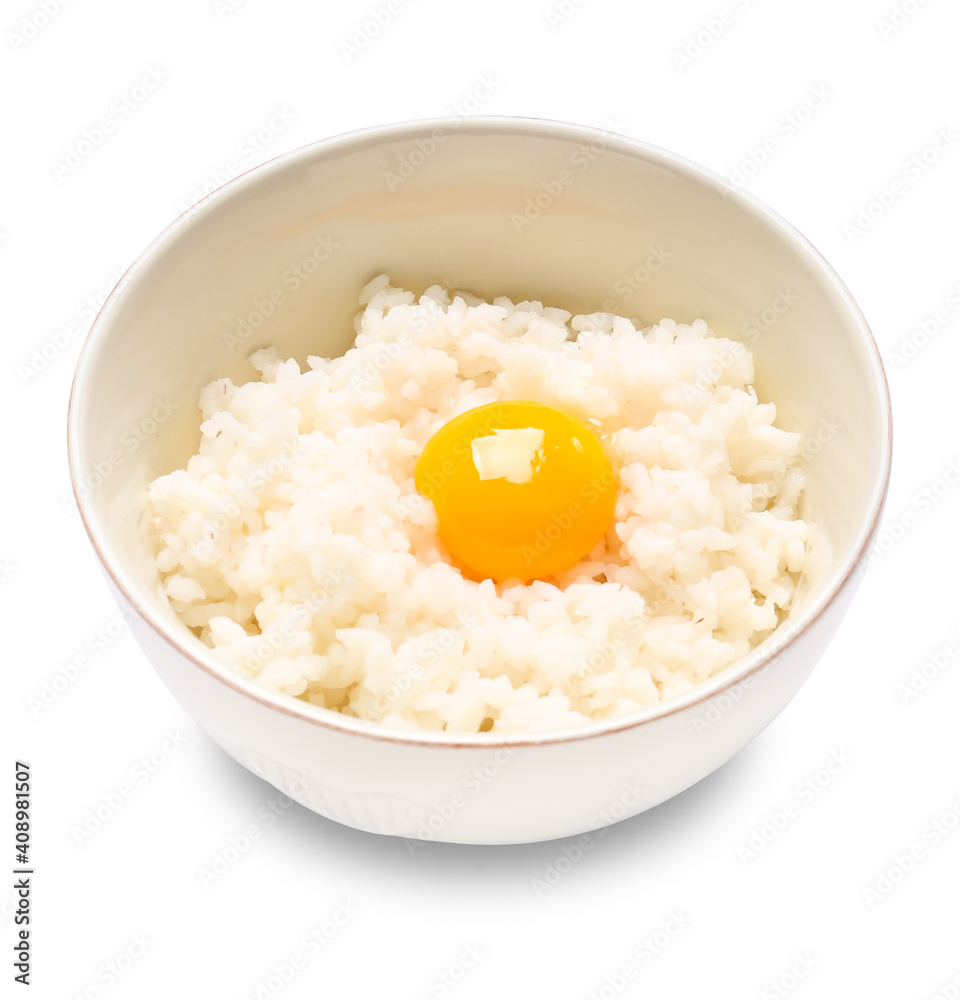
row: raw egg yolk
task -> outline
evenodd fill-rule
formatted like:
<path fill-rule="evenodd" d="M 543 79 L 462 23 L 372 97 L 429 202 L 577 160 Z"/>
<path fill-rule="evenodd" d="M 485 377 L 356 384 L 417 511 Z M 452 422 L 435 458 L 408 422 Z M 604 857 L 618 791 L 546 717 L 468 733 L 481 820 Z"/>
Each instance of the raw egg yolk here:
<path fill-rule="evenodd" d="M 552 407 L 529 401 L 510 401 L 482 405 L 450 420 L 427 443 L 416 465 L 415 482 L 418 492 L 435 504 L 441 538 L 454 559 L 475 579 L 542 579 L 574 566 L 602 539 L 612 519 L 617 495 L 617 481 L 599 439 L 590 428 Z"/>

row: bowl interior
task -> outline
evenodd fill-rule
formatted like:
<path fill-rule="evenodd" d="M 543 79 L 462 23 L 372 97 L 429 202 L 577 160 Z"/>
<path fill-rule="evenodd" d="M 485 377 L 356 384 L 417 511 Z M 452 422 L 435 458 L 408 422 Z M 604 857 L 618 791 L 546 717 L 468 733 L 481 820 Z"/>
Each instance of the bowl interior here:
<path fill-rule="evenodd" d="M 71 406 L 71 461 L 74 484 L 88 529 L 109 571 L 138 608 L 201 649 L 161 595 L 146 532 L 144 488 L 151 479 L 183 464 L 198 446 L 198 390 L 217 376 L 245 381 L 257 375 L 246 359 L 257 348 L 273 345 L 286 357 L 339 355 L 350 345 L 360 286 L 382 271 L 417 293 L 435 282 L 468 289 L 481 296 L 539 300 L 577 312 L 611 310 L 651 323 L 667 316 L 686 323 L 701 317 L 719 334 L 743 341 L 755 355 L 758 394 L 777 403 L 779 425 L 801 432 L 808 480 L 807 513 L 820 530 L 817 552 L 794 614 L 803 616 L 826 599 L 865 545 L 882 500 L 889 459 L 887 400 L 879 361 L 863 319 L 836 277 L 802 238 L 752 200 L 669 154 L 612 135 L 560 124 L 504 119 L 480 119 L 462 123 L 418 123 L 362 132 L 307 147 L 237 179 L 173 225 L 138 262 L 95 322 L 79 365 Z"/>

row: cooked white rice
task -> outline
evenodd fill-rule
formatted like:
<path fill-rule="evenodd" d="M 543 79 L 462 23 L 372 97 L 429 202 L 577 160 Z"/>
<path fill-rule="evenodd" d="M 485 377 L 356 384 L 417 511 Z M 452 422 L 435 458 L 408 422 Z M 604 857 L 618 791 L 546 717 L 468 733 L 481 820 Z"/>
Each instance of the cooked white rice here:
<path fill-rule="evenodd" d="M 263 378 L 237 386 L 225 378 L 203 388 L 200 449 L 185 468 L 159 478 L 149 487 L 161 579 L 173 607 L 217 657 L 266 688 L 391 728 L 510 733 L 556 730 L 637 712 L 683 693 L 743 656 L 775 627 L 791 603 L 806 556 L 807 524 L 797 516 L 804 475 L 794 463 L 800 436 L 774 427 L 775 407 L 756 398 L 751 354 L 740 343 L 716 337 L 700 319 L 688 326 L 667 319 L 641 332 L 627 319 L 609 314 L 576 315 L 535 302 L 486 301 L 433 286 L 418 299 L 381 276 L 362 289 L 356 346 L 337 359 L 308 358 L 306 371 L 269 348 L 250 357 Z M 446 560 L 433 506 L 414 491 L 414 466 L 425 444 L 450 418 L 480 404 L 509 399 L 535 399 L 591 423 L 604 445 L 620 484 L 616 515 L 604 539 L 585 560 L 552 580 L 499 585 L 468 580 Z"/>

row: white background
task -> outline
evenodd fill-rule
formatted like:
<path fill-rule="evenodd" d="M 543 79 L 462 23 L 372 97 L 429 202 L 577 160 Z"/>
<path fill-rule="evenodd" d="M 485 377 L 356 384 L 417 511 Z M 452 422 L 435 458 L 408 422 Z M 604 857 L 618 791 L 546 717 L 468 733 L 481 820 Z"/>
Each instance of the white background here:
<path fill-rule="evenodd" d="M 34 785 L 33 996 L 134 998 L 527 997 L 954 997 L 960 995 L 958 646 L 938 657 L 921 692 L 905 699 L 903 684 L 960 631 L 958 555 L 957 419 L 960 193 L 960 11 L 947 0 L 907 1 L 895 27 L 891 0 L 729 0 L 724 24 L 721 2 L 555 2 L 401 0 L 377 38 L 356 36 L 380 0 L 123 3 L 119 0 L 5 0 L 0 17 L 3 154 L 0 158 L 0 279 L 5 357 L 0 373 L 4 458 L 0 539 L 3 660 L 0 872 L 13 868 L 13 759 L 30 761 Z M 444 114 L 476 91 L 483 77 L 497 85 L 478 113 L 538 116 L 609 127 L 672 150 L 736 179 L 796 225 L 834 265 L 863 308 L 887 362 L 894 402 L 895 464 L 883 550 L 832 647 L 792 705 L 734 761 L 678 798 L 592 838 L 581 857 L 564 841 L 495 849 L 430 844 L 413 853 L 404 841 L 355 832 L 294 806 L 283 811 L 276 791 L 235 764 L 196 727 L 162 685 L 118 618 L 77 516 L 69 510 L 64 427 L 70 379 L 95 304 L 159 231 L 222 176 L 320 138 L 365 126 Z M 12 981 L 11 875 L 0 878 L 1 991 Z M 203 870 L 251 825 L 258 836 L 225 873 L 204 886 Z M 54 167 L 106 115 L 113 131 L 70 171 Z M 30 702 L 81 653 L 89 662 L 47 707 Z M 338 910 L 357 912 L 314 955 L 303 938 Z M 465 948 L 482 956 L 449 992 L 437 975 L 457 976 Z M 151 70 L 162 82 L 139 104 L 129 96 Z M 81 826 L 98 807 L 107 820 L 81 840 Z M 125 782 L 133 792 L 117 811 L 106 805 Z M 625 962 L 643 970 L 616 992 Z M 660 931 L 659 954 L 635 952 Z M 922 171 L 907 162 L 930 146 Z"/>

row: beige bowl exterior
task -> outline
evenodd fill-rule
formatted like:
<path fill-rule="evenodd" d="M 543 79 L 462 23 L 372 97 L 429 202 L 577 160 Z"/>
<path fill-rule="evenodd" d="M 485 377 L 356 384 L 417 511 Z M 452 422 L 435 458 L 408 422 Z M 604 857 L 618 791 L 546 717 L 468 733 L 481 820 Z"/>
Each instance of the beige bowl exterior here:
<path fill-rule="evenodd" d="M 528 119 L 480 118 L 460 122 L 426 121 L 373 129 L 323 141 L 273 161 L 233 181 L 176 221 L 132 267 L 93 325 L 77 369 L 68 419 L 71 473 L 79 510 L 115 595 L 151 663 L 187 711 L 234 758 L 309 808 L 349 826 L 385 834 L 468 843 L 521 843 L 577 834 L 642 811 L 684 790 L 731 758 L 782 710 L 817 663 L 852 599 L 886 493 L 891 449 L 889 398 L 878 352 L 863 317 L 835 273 L 800 234 L 755 200 L 672 154 L 611 133 Z M 151 479 L 184 463 L 198 443 L 198 390 L 215 377 L 255 378 L 246 358 L 253 349 L 273 344 L 285 356 L 336 355 L 350 346 L 358 288 L 380 272 L 417 292 L 438 281 L 488 297 L 534 298 L 575 311 L 612 309 L 650 324 L 666 316 L 688 322 L 702 316 L 718 334 L 746 342 L 755 355 L 758 393 L 778 405 L 778 423 L 801 432 L 808 478 L 808 514 L 820 530 L 808 577 L 790 621 L 746 659 L 682 698 L 638 716 L 565 733 L 510 737 L 398 734 L 262 691 L 220 665 L 176 618 L 161 593 L 147 538 L 144 488 Z"/>

